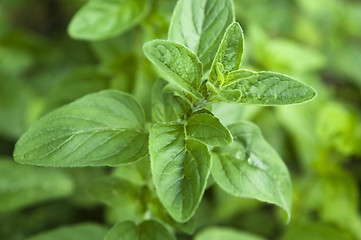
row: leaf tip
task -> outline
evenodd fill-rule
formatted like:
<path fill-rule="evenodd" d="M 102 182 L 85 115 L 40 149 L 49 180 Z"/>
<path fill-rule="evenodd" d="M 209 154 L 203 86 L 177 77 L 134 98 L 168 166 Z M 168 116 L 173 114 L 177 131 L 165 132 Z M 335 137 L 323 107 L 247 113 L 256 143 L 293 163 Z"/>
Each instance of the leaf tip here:
<path fill-rule="evenodd" d="M 317 96 L 317 92 L 313 87 L 309 86 L 309 87 L 311 91 L 311 96 L 310 100 L 312 100 L 316 98 Z"/>

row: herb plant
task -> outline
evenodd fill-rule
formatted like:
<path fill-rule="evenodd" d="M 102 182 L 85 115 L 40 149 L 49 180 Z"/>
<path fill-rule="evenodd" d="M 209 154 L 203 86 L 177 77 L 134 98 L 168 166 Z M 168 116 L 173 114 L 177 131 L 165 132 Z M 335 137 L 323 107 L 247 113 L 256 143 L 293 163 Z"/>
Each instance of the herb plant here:
<path fill-rule="evenodd" d="M 154 84 L 151 108 L 152 122 L 147 122 L 142 108 L 133 95 L 116 90 L 105 90 L 87 95 L 46 115 L 31 126 L 17 142 L 14 154 L 15 161 L 26 164 L 49 167 L 95 167 L 104 166 L 117 167 L 122 178 L 110 177 L 95 181 L 91 191 L 99 200 L 115 209 L 123 206 L 134 211 L 134 221 L 126 220 L 117 222 L 104 239 L 176 239 L 169 227 L 192 233 L 192 221 L 206 188 L 215 182 L 226 192 L 237 197 L 250 198 L 274 204 L 282 208 L 290 219 L 292 186 L 288 170 L 280 157 L 263 137 L 259 128 L 252 122 L 238 121 L 226 126 L 212 113 L 213 104 L 220 102 L 272 106 L 301 103 L 312 99 L 317 95 L 311 87 L 291 77 L 279 73 L 264 71 L 258 72 L 240 68 L 245 47 L 242 28 L 235 20 L 233 2 L 229 0 L 179 0 L 173 13 L 167 40 L 155 40 L 145 43 L 143 48 L 145 56 L 155 65 L 160 77 Z M 112 36 L 140 21 L 141 16 L 128 16 L 129 25 L 114 25 L 110 28 L 87 29 L 84 23 L 88 12 L 97 4 L 103 5 L 102 1 L 90 1 L 75 17 L 69 28 L 70 35 L 83 39 L 100 39 Z M 137 1 L 128 1 L 129 4 L 142 4 Z M 195 239 L 210 239 L 200 235 Z M 148 11 L 145 6 L 141 15 Z M 130 200 L 135 196 L 137 201 Z"/>

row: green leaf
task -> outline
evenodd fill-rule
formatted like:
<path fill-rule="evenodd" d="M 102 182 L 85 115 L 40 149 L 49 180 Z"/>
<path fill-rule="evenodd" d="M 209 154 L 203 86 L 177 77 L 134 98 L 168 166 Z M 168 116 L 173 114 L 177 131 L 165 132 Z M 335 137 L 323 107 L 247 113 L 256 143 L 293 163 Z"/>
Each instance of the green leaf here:
<path fill-rule="evenodd" d="M 228 73 L 224 80 L 222 87 L 224 88 L 229 85 L 235 82 L 242 81 L 245 79 L 252 77 L 256 74 L 256 72 L 244 69 L 240 69 L 242 70 L 239 70 Z"/>
<path fill-rule="evenodd" d="M 189 101 L 180 96 L 176 95 L 175 94 L 172 98 L 172 106 L 175 112 L 179 119 L 182 118 L 184 118 L 192 107 Z"/>
<path fill-rule="evenodd" d="M 166 85 L 166 83 L 160 79 L 159 79 L 153 84 L 152 97 L 152 120 L 155 122 L 166 122 L 173 121 L 177 120 L 177 116 L 172 106 L 172 94 L 169 92 L 162 91 Z"/>
<path fill-rule="evenodd" d="M 203 112 L 201 113 L 195 113 L 188 121 L 187 119 L 186 128 L 187 136 L 191 137 L 209 145 L 216 146 L 226 146 L 232 143 L 232 137 L 230 133 L 226 127 L 222 125 L 220 121 L 210 113 Z"/>
<path fill-rule="evenodd" d="M 17 162 L 42 166 L 63 167 L 98 166 L 116 166 L 127 163 L 133 162 L 143 157 L 148 154 L 147 145 L 148 135 L 143 127 L 145 123 L 143 110 L 132 96 L 115 90 L 108 90 L 88 95 L 70 104 L 56 110 L 48 114 L 33 125 L 18 141 L 15 147 L 14 157 Z"/>
<path fill-rule="evenodd" d="M 223 71 L 227 71 L 230 72 L 238 70 L 240 67 L 243 55 L 244 45 L 244 38 L 243 31 L 239 23 L 235 22 L 228 27 L 217 52 L 212 64 L 211 71 L 209 76 L 209 80 L 213 83 L 216 83 L 218 79 L 217 76 L 217 71 L 216 66 L 219 62 L 224 67 Z M 221 86 L 223 85 L 223 81 L 220 85 Z"/>
<path fill-rule="evenodd" d="M 177 120 L 179 119 L 183 119 L 187 118 L 192 111 L 192 104 L 200 100 L 196 98 L 193 95 L 186 92 L 176 84 L 168 83 L 164 88 L 163 92 L 167 92 L 172 94 L 172 106 L 177 116 Z"/>
<path fill-rule="evenodd" d="M 188 49 L 182 45 L 171 41 L 165 40 L 154 40 L 144 44 L 144 52 L 148 59 L 160 69 L 165 75 L 165 80 L 169 81 L 170 83 L 174 83 L 180 86 L 185 90 L 191 93 L 198 98 L 202 98 L 198 90 L 201 85 L 202 71 L 202 65 L 199 61 L 196 55 Z"/>
<path fill-rule="evenodd" d="M 211 71 L 209 77 L 209 82 L 207 80 L 207 84 L 208 83 L 212 83 L 218 87 L 222 87 L 222 86 L 224 82 L 225 76 L 223 75 L 227 75 L 230 73 L 228 72 L 224 73 L 224 68 L 223 64 L 222 64 L 218 62 L 213 62 L 211 69 Z"/>
<path fill-rule="evenodd" d="M 184 222 L 191 218 L 198 206 L 204 192 L 210 170 L 211 161 L 207 146 L 200 142 L 195 140 L 187 139 L 184 124 L 173 122 L 171 123 L 158 123 L 151 129 L 149 148 L 150 150 L 152 174 L 158 197 L 165 208 L 174 219 L 179 222 Z"/>
<path fill-rule="evenodd" d="M 134 0 L 130 1 L 126 0 L 90 0 L 77 12 L 70 23 L 68 30 L 70 36 L 75 39 L 92 40 L 100 40 L 116 36 L 129 29 L 143 20 L 150 10 L 151 5 L 149 0 Z"/>
<path fill-rule="evenodd" d="M 209 69 L 221 41 L 224 33 L 227 28 L 234 20 L 234 8 L 232 0 L 200 0 L 196 1 L 192 0 L 179 0 L 174 12 L 169 29 L 169 39 L 175 41 L 184 45 L 194 52 L 202 62 L 205 73 Z"/>
<path fill-rule="evenodd" d="M 176 238 L 170 233 L 168 231 L 163 225 L 157 222 L 152 220 L 141 222 L 138 226 L 134 223 L 129 221 L 121 222 L 117 223 L 107 234 L 103 240 L 175 240 Z"/>
<path fill-rule="evenodd" d="M 219 227 L 211 227 L 204 230 L 197 234 L 194 240 L 219 240 L 223 239 L 232 240 L 266 240 L 263 238 L 246 232 L 240 231 L 235 230 L 231 228 Z"/>
<path fill-rule="evenodd" d="M 241 96 L 241 92 L 238 89 L 234 90 L 226 90 L 223 88 L 221 89 L 214 86 L 211 82 L 207 82 L 206 84 L 207 88 L 212 94 L 212 95 L 209 99 L 209 101 L 214 102 L 230 102 L 230 103 L 234 102 L 238 102 Z"/>
<path fill-rule="evenodd" d="M 233 90 L 237 89 L 241 91 L 242 95 L 238 103 L 245 104 L 270 105 L 280 105 L 302 103 L 311 100 L 316 96 L 316 92 L 310 86 L 291 77 L 279 73 L 267 72 L 257 72 L 252 76 L 235 80 L 232 73 L 229 74 L 229 78 L 234 79 L 233 84 L 229 85 L 226 89 Z"/>
<path fill-rule="evenodd" d="M 178 222 L 173 219 L 168 213 L 159 200 L 158 196 L 153 196 L 152 198 L 147 201 L 147 208 L 150 212 L 153 218 L 154 218 L 164 223 L 190 235 L 194 234 L 196 222 L 194 217 L 183 223 Z"/>
<path fill-rule="evenodd" d="M 103 227 L 99 225 L 91 223 L 83 223 L 85 224 L 80 224 L 72 226 L 63 227 L 53 230 L 48 231 L 29 238 L 27 239 L 30 240 L 65 240 L 63 239 L 70 240 L 98 240 L 103 239 L 103 238 L 106 234 L 107 230 Z"/>
<path fill-rule="evenodd" d="M 71 178 L 62 171 L 58 169 L 46 169 L 30 166 L 24 166 L 6 159 L 0 159 L 0 212 L 16 210 L 34 204 L 62 197 L 69 196 L 72 192 L 74 187 Z"/>
<path fill-rule="evenodd" d="M 223 190 L 235 196 L 241 197 L 258 199 L 258 200 L 275 204 L 284 209 L 290 219 L 291 201 L 292 189 L 290 176 L 286 167 L 282 160 L 275 151 L 264 139 L 259 128 L 251 122 L 244 121 L 228 126 L 234 139 L 233 144 L 227 147 L 213 149 L 212 157 L 213 163 L 212 170 L 212 174 L 215 180 Z"/>

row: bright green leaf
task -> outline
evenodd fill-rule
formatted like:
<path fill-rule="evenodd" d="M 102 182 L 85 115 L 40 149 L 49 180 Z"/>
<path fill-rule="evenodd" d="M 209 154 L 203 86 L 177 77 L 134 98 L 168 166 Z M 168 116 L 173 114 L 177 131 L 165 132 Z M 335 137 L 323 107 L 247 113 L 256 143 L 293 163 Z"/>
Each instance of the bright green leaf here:
<path fill-rule="evenodd" d="M 172 94 L 169 92 L 162 91 L 166 85 L 166 83 L 160 79 L 159 79 L 153 84 L 152 97 L 152 120 L 155 122 L 167 122 L 177 120 L 177 116 L 172 106 Z"/>
<path fill-rule="evenodd" d="M 195 229 L 196 222 L 194 217 L 183 223 L 178 222 L 173 219 L 168 213 L 159 200 L 158 196 L 154 196 L 148 201 L 147 208 L 151 213 L 152 217 L 153 217 L 168 225 L 176 228 L 184 232 L 189 234 L 193 234 Z"/>
<path fill-rule="evenodd" d="M 73 190 L 73 183 L 70 177 L 62 171 L 58 169 L 45 169 L 37 167 L 21 165 L 6 159 L 0 159 L 0 212 L 5 211 L 17 210 L 17 209 L 48 200 L 51 200 L 57 198 L 69 196 Z"/>
<path fill-rule="evenodd" d="M 238 102 L 241 96 L 241 94 L 240 90 L 237 89 L 233 90 L 227 90 L 223 88 L 221 89 L 214 86 L 211 82 L 207 82 L 206 84 L 207 88 L 212 94 L 211 99 L 210 97 L 209 101 L 218 102 Z"/>
<path fill-rule="evenodd" d="M 177 221 L 184 222 L 191 218 L 199 204 L 205 188 L 210 169 L 210 155 L 207 146 L 197 140 L 186 139 L 185 126 L 180 123 L 173 122 L 171 123 L 159 123 L 154 126 L 151 131 L 149 144 L 151 160 L 151 166 L 154 182 L 158 196 L 163 205 L 172 217 Z"/>
<path fill-rule="evenodd" d="M 263 238 L 246 232 L 234 230 L 235 229 L 220 227 L 211 227 L 204 230 L 197 234 L 194 240 L 266 240 Z"/>
<path fill-rule="evenodd" d="M 184 104 L 189 105 L 191 105 L 191 103 L 195 103 L 200 100 L 199 99 L 200 95 L 197 97 L 193 94 L 189 93 L 191 92 L 184 91 L 184 89 L 177 84 L 173 83 L 168 83 L 164 88 L 163 92 L 168 92 L 172 94 L 173 96 L 177 96 L 181 98 L 183 98 L 181 99 L 187 103 Z M 202 84 L 200 88 L 199 92 L 201 92 Z"/>
<path fill-rule="evenodd" d="M 106 90 L 86 96 L 70 104 L 56 110 L 48 114 L 33 125 L 19 140 L 16 145 L 14 155 L 15 160 L 21 163 L 44 166 L 63 167 L 94 166 L 115 166 L 127 163 L 133 162 L 143 157 L 148 154 L 147 145 L 148 135 L 143 127 L 145 123 L 143 110 L 132 96 L 115 90 Z"/>
<path fill-rule="evenodd" d="M 48 231 L 29 238 L 27 239 L 30 240 L 85 240 L 101 240 L 106 234 L 107 230 L 103 227 L 99 225 L 90 223 L 83 223 L 85 224 L 80 224 L 72 226 L 63 227 Z"/>
<path fill-rule="evenodd" d="M 212 175 L 221 188 L 227 192 L 238 197 L 253 198 L 266 202 L 276 204 L 285 210 L 290 218 L 291 201 L 292 189 L 290 176 L 286 167 L 282 160 L 275 151 L 264 139 L 259 128 L 251 122 L 242 121 L 228 126 L 233 136 L 233 144 L 227 147 L 219 148 L 214 148 L 212 155 L 213 164 L 212 169 Z"/>
<path fill-rule="evenodd" d="M 150 10 L 150 0 L 134 0 L 130 1 L 126 0 L 90 0 L 77 12 L 70 23 L 68 30 L 71 37 L 76 39 L 91 40 L 100 40 L 113 37 L 129 29 L 143 20 Z"/>
<path fill-rule="evenodd" d="M 200 98 L 202 97 L 198 91 L 199 87 L 201 86 L 202 70 L 202 65 L 199 61 L 196 55 L 188 49 L 182 45 L 171 41 L 165 40 L 153 40 L 144 44 L 144 52 L 148 59 L 160 69 L 165 75 L 165 79 L 171 83 L 175 83 L 195 96 Z"/>
<path fill-rule="evenodd" d="M 172 98 L 172 106 L 174 110 L 178 117 L 179 118 L 183 118 L 189 111 L 192 107 L 189 101 L 180 96 L 176 95 L 175 94 Z"/>
<path fill-rule="evenodd" d="M 172 99 L 171 103 L 175 113 L 176 113 L 177 117 L 177 119 L 182 119 L 187 118 L 187 115 L 191 114 L 192 106 L 192 102 L 194 103 L 198 101 L 198 99 L 194 97 L 195 96 L 186 92 L 176 84 L 174 84 L 170 83 L 165 86 L 163 91 L 169 93 L 171 93 L 172 97 Z"/>
<path fill-rule="evenodd" d="M 239 23 L 235 22 L 228 27 L 213 61 L 209 78 L 212 83 L 216 83 L 217 81 L 216 65 L 219 63 L 224 67 L 223 71 L 228 71 L 230 72 L 238 70 L 240 67 L 243 55 L 244 45 L 244 38 L 243 31 Z M 223 83 L 222 81 L 221 87 Z"/>
<path fill-rule="evenodd" d="M 207 80 L 207 84 L 208 83 L 212 83 L 218 87 L 220 87 L 223 85 L 225 78 L 226 73 L 228 76 L 229 72 L 224 72 L 224 67 L 222 63 L 218 62 L 213 62 L 211 69 L 211 71 L 209 77 L 209 82 Z"/>
<path fill-rule="evenodd" d="M 186 128 L 187 136 L 191 137 L 209 145 L 216 146 L 226 146 L 232 143 L 232 137 L 230 133 L 226 127 L 222 125 L 220 121 L 210 113 L 198 113 L 200 114 L 195 113 L 188 121 L 187 119 Z"/>
<path fill-rule="evenodd" d="M 247 78 L 249 78 L 255 75 L 256 73 L 256 72 L 244 69 L 240 69 L 242 70 L 239 70 L 228 73 L 224 80 L 222 87 L 226 87 L 226 86 L 231 84 L 235 82 L 242 81 Z"/>
<path fill-rule="evenodd" d="M 134 223 L 129 221 L 121 222 L 117 223 L 108 233 L 104 239 L 105 240 L 175 240 L 175 237 L 170 233 L 168 231 L 163 225 L 157 222 L 152 220 L 141 222 L 138 226 Z"/>
<path fill-rule="evenodd" d="M 199 58 L 203 64 L 205 73 L 209 69 L 224 33 L 227 28 L 234 20 L 234 9 L 232 0 L 200 0 L 196 1 L 192 0 L 179 0 L 179 1 L 174 11 L 169 30 L 169 39 L 180 43 L 184 45 L 194 52 Z"/>
<path fill-rule="evenodd" d="M 242 104 L 272 105 L 280 105 L 300 103 L 308 101 L 312 99 L 316 96 L 316 92 L 308 85 L 293 78 L 279 73 L 267 72 L 256 72 L 252 77 L 241 78 L 237 80 L 232 84 L 225 88 L 234 90 L 237 89 L 241 91 L 242 95 L 238 102 Z M 232 73 L 230 73 L 229 78 L 233 78 Z"/>

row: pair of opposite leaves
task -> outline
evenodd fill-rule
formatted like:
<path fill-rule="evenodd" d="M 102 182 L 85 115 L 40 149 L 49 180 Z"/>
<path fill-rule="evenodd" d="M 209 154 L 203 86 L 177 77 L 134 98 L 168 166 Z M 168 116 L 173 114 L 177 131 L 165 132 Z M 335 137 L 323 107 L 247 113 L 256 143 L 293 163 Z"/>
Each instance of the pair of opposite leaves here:
<path fill-rule="evenodd" d="M 195 53 L 183 45 L 170 40 L 154 40 L 144 45 L 144 51 L 146 55 L 162 72 L 168 81 L 179 86 L 196 98 L 201 99 L 206 97 L 208 101 L 217 101 L 234 102 L 244 104 L 271 105 L 279 105 L 300 103 L 310 100 L 315 97 L 316 93 L 312 88 L 305 84 L 288 76 L 279 73 L 267 72 L 256 72 L 248 70 L 240 69 L 243 54 L 244 44 L 243 32 L 241 27 L 237 22 L 233 22 L 227 29 L 213 61 L 208 78 L 206 81 L 207 92 L 204 94 L 201 89 L 207 74 L 203 75 L 203 67 L 201 62 Z"/>
<path fill-rule="evenodd" d="M 148 154 L 148 134 L 145 128 L 144 112 L 132 96 L 113 90 L 109 90 L 88 95 L 47 115 L 34 124 L 17 142 L 14 157 L 17 162 L 42 166 L 61 167 L 109 166 L 116 166 L 133 162 Z M 180 123 L 159 123 L 152 128 L 150 139 L 150 150 L 152 157 L 152 172 L 158 190 L 158 195 L 173 217 L 179 221 L 185 221 L 194 213 L 203 193 L 210 169 L 210 154 L 207 147 L 201 141 L 215 145 L 227 142 L 227 137 L 219 138 L 214 137 L 221 133 L 227 136 L 228 131 L 225 127 L 219 133 L 211 130 L 197 134 L 196 126 L 205 123 L 199 127 L 214 127 L 221 128 L 220 122 L 210 114 L 197 114 L 189 121 L 186 127 L 194 139 L 185 139 L 184 125 Z M 287 170 L 277 155 L 265 142 L 256 126 L 247 122 L 243 122 L 230 127 L 234 139 L 249 139 L 249 144 L 236 141 L 222 152 L 220 148 L 215 148 L 213 175 L 220 185 L 224 185 L 228 192 L 242 196 L 254 197 L 261 200 L 275 203 L 284 207 L 289 205 L 279 200 L 279 196 L 284 196 L 290 188 L 288 178 L 283 179 L 279 188 L 279 172 L 287 174 Z M 252 153 L 249 162 L 239 162 L 245 165 L 250 165 L 248 170 L 241 169 L 244 176 L 249 177 L 249 186 L 244 182 L 240 184 L 238 179 L 239 171 L 231 166 L 243 157 L 246 152 Z M 255 193 L 251 184 L 258 174 L 263 174 L 273 187 L 262 186 L 259 193 Z M 228 168 L 227 172 L 218 172 L 217 163 Z M 188 205 L 181 205 L 183 196 L 188 196 L 186 200 Z M 182 168 L 186 171 L 187 178 L 183 178 Z M 236 190 L 234 185 L 244 188 Z M 176 204 L 172 204 L 174 198 L 177 197 Z M 255 175 L 254 179 L 247 174 Z M 234 159 L 231 154 L 239 157 Z M 227 150 L 231 155 L 227 157 Z M 266 171 L 260 167 L 270 169 Z M 195 192 L 185 192 L 191 190 Z M 280 194 L 281 189 L 284 193 Z"/>

